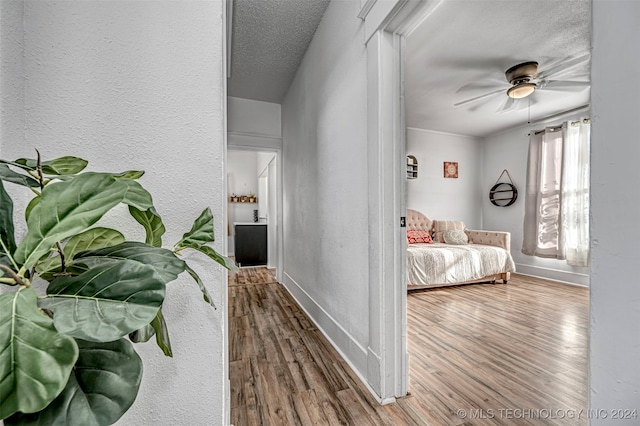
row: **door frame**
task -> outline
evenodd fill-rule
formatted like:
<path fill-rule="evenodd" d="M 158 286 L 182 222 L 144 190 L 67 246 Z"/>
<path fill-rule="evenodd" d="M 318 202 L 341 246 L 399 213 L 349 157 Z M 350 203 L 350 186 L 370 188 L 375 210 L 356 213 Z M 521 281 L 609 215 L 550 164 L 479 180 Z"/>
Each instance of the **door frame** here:
<path fill-rule="evenodd" d="M 404 63 L 405 39 L 435 10 L 442 0 L 398 0 L 394 3 L 369 0 L 365 4 L 359 17 L 365 21 L 367 57 L 367 131 L 369 190 L 369 256 L 370 272 L 369 295 L 369 344 L 367 348 L 367 375 L 370 388 L 376 393 L 380 402 L 384 404 L 406 395 L 408 386 L 406 259 L 406 239 L 405 228 L 401 226 L 401 220 L 406 214 L 406 131 L 404 101 Z"/>
<path fill-rule="evenodd" d="M 276 254 L 276 280 L 281 283 L 284 264 L 283 233 L 283 187 L 282 148 L 277 145 L 278 140 L 281 147 L 282 139 L 278 138 L 252 136 L 251 139 L 256 139 L 255 144 L 246 142 L 247 138 L 246 135 L 236 138 L 239 135 L 229 131 L 226 153 L 230 150 L 242 151 L 265 152 L 274 153 L 276 164 L 276 186 L 277 190 L 276 199 L 277 200 L 276 207 L 277 211 L 276 220 L 276 245 L 277 249 Z M 228 200 L 228 187 L 225 187 L 225 192 Z"/>

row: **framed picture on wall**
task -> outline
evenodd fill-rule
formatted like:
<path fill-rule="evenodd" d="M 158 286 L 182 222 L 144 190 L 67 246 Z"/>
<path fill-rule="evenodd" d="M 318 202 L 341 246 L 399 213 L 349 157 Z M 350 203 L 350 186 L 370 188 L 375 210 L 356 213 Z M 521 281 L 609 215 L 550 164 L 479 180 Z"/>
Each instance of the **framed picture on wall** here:
<path fill-rule="evenodd" d="M 447 178 L 458 178 L 458 162 L 444 162 L 444 177 Z"/>

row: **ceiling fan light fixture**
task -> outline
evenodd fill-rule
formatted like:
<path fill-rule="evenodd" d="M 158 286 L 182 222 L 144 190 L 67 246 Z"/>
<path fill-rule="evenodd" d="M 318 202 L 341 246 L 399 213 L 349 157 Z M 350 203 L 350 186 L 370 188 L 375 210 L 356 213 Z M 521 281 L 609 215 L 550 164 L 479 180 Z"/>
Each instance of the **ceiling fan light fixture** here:
<path fill-rule="evenodd" d="M 507 90 L 507 95 L 514 99 L 519 99 L 524 98 L 530 95 L 535 91 L 536 85 L 533 83 L 522 83 L 513 86 Z"/>

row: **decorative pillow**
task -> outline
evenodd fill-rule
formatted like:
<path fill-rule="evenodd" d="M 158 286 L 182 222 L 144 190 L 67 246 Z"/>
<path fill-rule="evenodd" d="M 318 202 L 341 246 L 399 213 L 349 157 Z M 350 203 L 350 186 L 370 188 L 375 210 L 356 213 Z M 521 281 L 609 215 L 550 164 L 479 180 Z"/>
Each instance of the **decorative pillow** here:
<path fill-rule="evenodd" d="M 433 243 L 432 239 L 428 231 L 424 230 L 407 230 L 407 238 L 409 244 L 422 243 Z"/>
<path fill-rule="evenodd" d="M 455 229 L 464 230 L 465 228 L 464 222 L 460 221 L 453 221 L 433 220 L 433 234 L 435 242 L 445 242 L 443 238 L 443 233 L 448 230 Z"/>
<path fill-rule="evenodd" d="M 468 237 L 466 233 L 462 230 L 456 229 L 451 229 L 444 232 L 443 235 L 444 242 L 448 244 L 459 245 L 464 245 L 468 244 Z"/>

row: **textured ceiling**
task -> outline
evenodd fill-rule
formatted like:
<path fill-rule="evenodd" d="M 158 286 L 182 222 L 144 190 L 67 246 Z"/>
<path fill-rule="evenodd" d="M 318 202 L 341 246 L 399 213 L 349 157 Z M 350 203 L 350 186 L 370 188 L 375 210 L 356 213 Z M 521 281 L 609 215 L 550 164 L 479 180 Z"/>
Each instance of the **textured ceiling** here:
<path fill-rule="evenodd" d="M 268 102 L 280 103 L 286 93 L 330 0 L 233 0 L 233 16 L 231 58 L 231 72 L 228 81 L 228 95 L 231 96 Z"/>
<path fill-rule="evenodd" d="M 574 91 L 537 90 L 530 97 L 516 102 L 514 110 L 497 112 L 507 99 L 506 90 L 510 87 L 504 76 L 505 69 L 526 61 L 539 61 L 539 71 L 543 72 L 569 59 L 587 55 L 587 61 L 551 77 L 562 80 L 589 81 L 590 30 L 591 26 L 590 1 L 516 1 L 492 0 L 474 1 L 444 0 L 430 16 L 408 37 L 406 46 L 406 100 L 407 122 L 408 126 L 466 135 L 483 136 L 507 128 L 527 123 L 530 111 L 532 121 L 589 103 L 589 87 Z M 455 103 L 496 90 L 505 90 L 482 100 L 455 107 Z M 531 110 L 527 109 L 531 99 Z"/>

